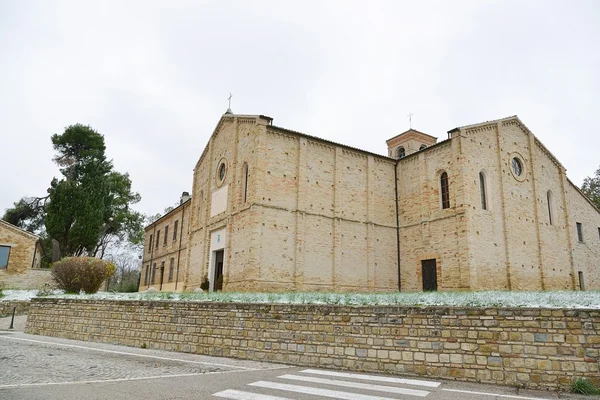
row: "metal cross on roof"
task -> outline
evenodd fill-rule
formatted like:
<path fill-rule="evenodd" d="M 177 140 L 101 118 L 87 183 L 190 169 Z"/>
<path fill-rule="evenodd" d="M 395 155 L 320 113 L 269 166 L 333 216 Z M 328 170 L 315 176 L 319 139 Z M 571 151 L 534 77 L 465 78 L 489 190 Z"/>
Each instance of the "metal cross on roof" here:
<path fill-rule="evenodd" d="M 226 114 L 232 114 L 231 107 L 231 103 L 232 95 L 231 92 L 228 98 L 228 108 L 226 112 Z"/>
<path fill-rule="evenodd" d="M 409 121 L 409 126 L 411 130 L 412 128 L 412 118 L 413 114 L 411 111 L 408 115 Z"/>

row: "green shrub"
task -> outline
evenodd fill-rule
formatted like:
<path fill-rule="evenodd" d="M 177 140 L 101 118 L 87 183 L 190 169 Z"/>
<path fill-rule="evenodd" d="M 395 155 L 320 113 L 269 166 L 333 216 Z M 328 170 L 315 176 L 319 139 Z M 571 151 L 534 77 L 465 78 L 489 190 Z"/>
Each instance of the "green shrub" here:
<path fill-rule="evenodd" d="M 48 283 L 43 283 L 38 289 L 36 296 L 41 297 L 51 295 L 55 289 L 55 288 L 52 284 Z"/>
<path fill-rule="evenodd" d="M 208 291 L 210 286 L 210 284 L 207 276 L 205 275 L 200 285 L 200 288 L 205 291 Z"/>
<path fill-rule="evenodd" d="M 68 293 L 78 293 L 82 291 L 89 294 L 97 292 L 105 280 L 112 276 L 116 269 L 115 265 L 107 261 L 90 257 L 66 257 L 52 265 L 52 276 L 58 287 Z"/>
<path fill-rule="evenodd" d="M 600 390 L 594 386 L 594 384 L 587 378 L 579 378 L 573 382 L 571 386 L 571 392 L 576 393 L 587 395 L 600 395 Z"/>

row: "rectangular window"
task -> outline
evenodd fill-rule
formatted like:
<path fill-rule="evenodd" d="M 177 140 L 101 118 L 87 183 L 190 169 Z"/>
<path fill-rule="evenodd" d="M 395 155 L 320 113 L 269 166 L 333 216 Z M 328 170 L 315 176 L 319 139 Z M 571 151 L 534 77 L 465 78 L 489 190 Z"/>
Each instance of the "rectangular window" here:
<path fill-rule="evenodd" d="M 160 280 L 161 288 L 164 280 L 164 276 L 165 262 L 163 261 L 161 262 L 160 273 Z"/>
<path fill-rule="evenodd" d="M 151 234 L 149 238 L 148 248 L 148 252 L 151 252 L 153 241 L 153 235 Z"/>
<path fill-rule="evenodd" d="M 168 278 L 168 282 L 172 282 L 173 281 L 174 265 L 174 258 L 171 258 L 170 261 L 169 273 Z"/>
<path fill-rule="evenodd" d="M 580 290 L 584 291 L 585 290 L 585 286 L 583 273 L 582 271 L 578 271 L 579 284 Z"/>
<path fill-rule="evenodd" d="M 599 236 L 600 238 L 600 226 L 598 229 Z"/>
<path fill-rule="evenodd" d="M 153 263 L 153 267 L 151 277 L 151 284 L 155 284 L 156 269 L 157 269 L 156 263 Z"/>
<path fill-rule="evenodd" d="M 144 285 L 147 285 L 148 283 L 150 267 L 150 265 L 149 263 L 146 267 L 145 272 Z"/>
<path fill-rule="evenodd" d="M 8 246 L 0 246 L 0 269 L 6 269 L 8 265 L 9 257 L 11 248 Z"/>
<path fill-rule="evenodd" d="M 160 237 L 160 229 L 156 234 L 156 242 L 155 247 L 157 248 L 159 247 Z"/>
<path fill-rule="evenodd" d="M 173 241 L 175 241 L 177 240 L 178 228 L 178 221 L 177 219 L 174 223 L 173 237 Z"/>
<path fill-rule="evenodd" d="M 576 224 L 577 228 L 578 241 L 581 242 L 583 242 L 583 238 L 582 223 L 577 222 Z"/>
<path fill-rule="evenodd" d="M 169 227 L 168 224 L 165 228 L 164 232 L 164 236 L 163 245 L 166 245 L 167 243 L 168 237 Z"/>

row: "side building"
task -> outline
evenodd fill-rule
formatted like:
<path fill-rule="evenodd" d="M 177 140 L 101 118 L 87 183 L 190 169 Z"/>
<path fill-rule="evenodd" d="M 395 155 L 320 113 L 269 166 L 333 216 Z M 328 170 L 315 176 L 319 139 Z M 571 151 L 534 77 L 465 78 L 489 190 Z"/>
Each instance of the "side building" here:
<path fill-rule="evenodd" d="M 184 287 L 185 277 L 184 273 L 188 255 L 187 251 L 189 236 L 190 207 L 192 202 L 190 197 L 185 191 L 181 198 L 180 205 L 164 215 L 145 228 L 145 246 L 143 252 L 141 277 L 138 291 L 142 291 L 152 288 L 161 291 L 182 291 Z"/>
<path fill-rule="evenodd" d="M 11 289 L 36 289 L 41 285 L 52 281 L 50 269 L 46 268 L 41 268 L 41 262 L 43 254 L 43 249 L 38 236 L 24 230 L 5 221 L 0 220 L 0 288 Z"/>

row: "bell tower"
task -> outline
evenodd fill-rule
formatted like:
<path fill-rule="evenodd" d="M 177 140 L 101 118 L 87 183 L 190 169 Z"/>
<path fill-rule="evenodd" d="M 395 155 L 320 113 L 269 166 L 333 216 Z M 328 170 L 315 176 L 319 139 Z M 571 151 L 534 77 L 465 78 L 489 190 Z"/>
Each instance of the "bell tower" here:
<path fill-rule="evenodd" d="M 436 144 L 437 138 L 411 128 L 408 130 L 386 141 L 388 148 L 388 157 L 398 159 L 402 158 L 406 156 L 425 149 L 430 146 Z"/>

